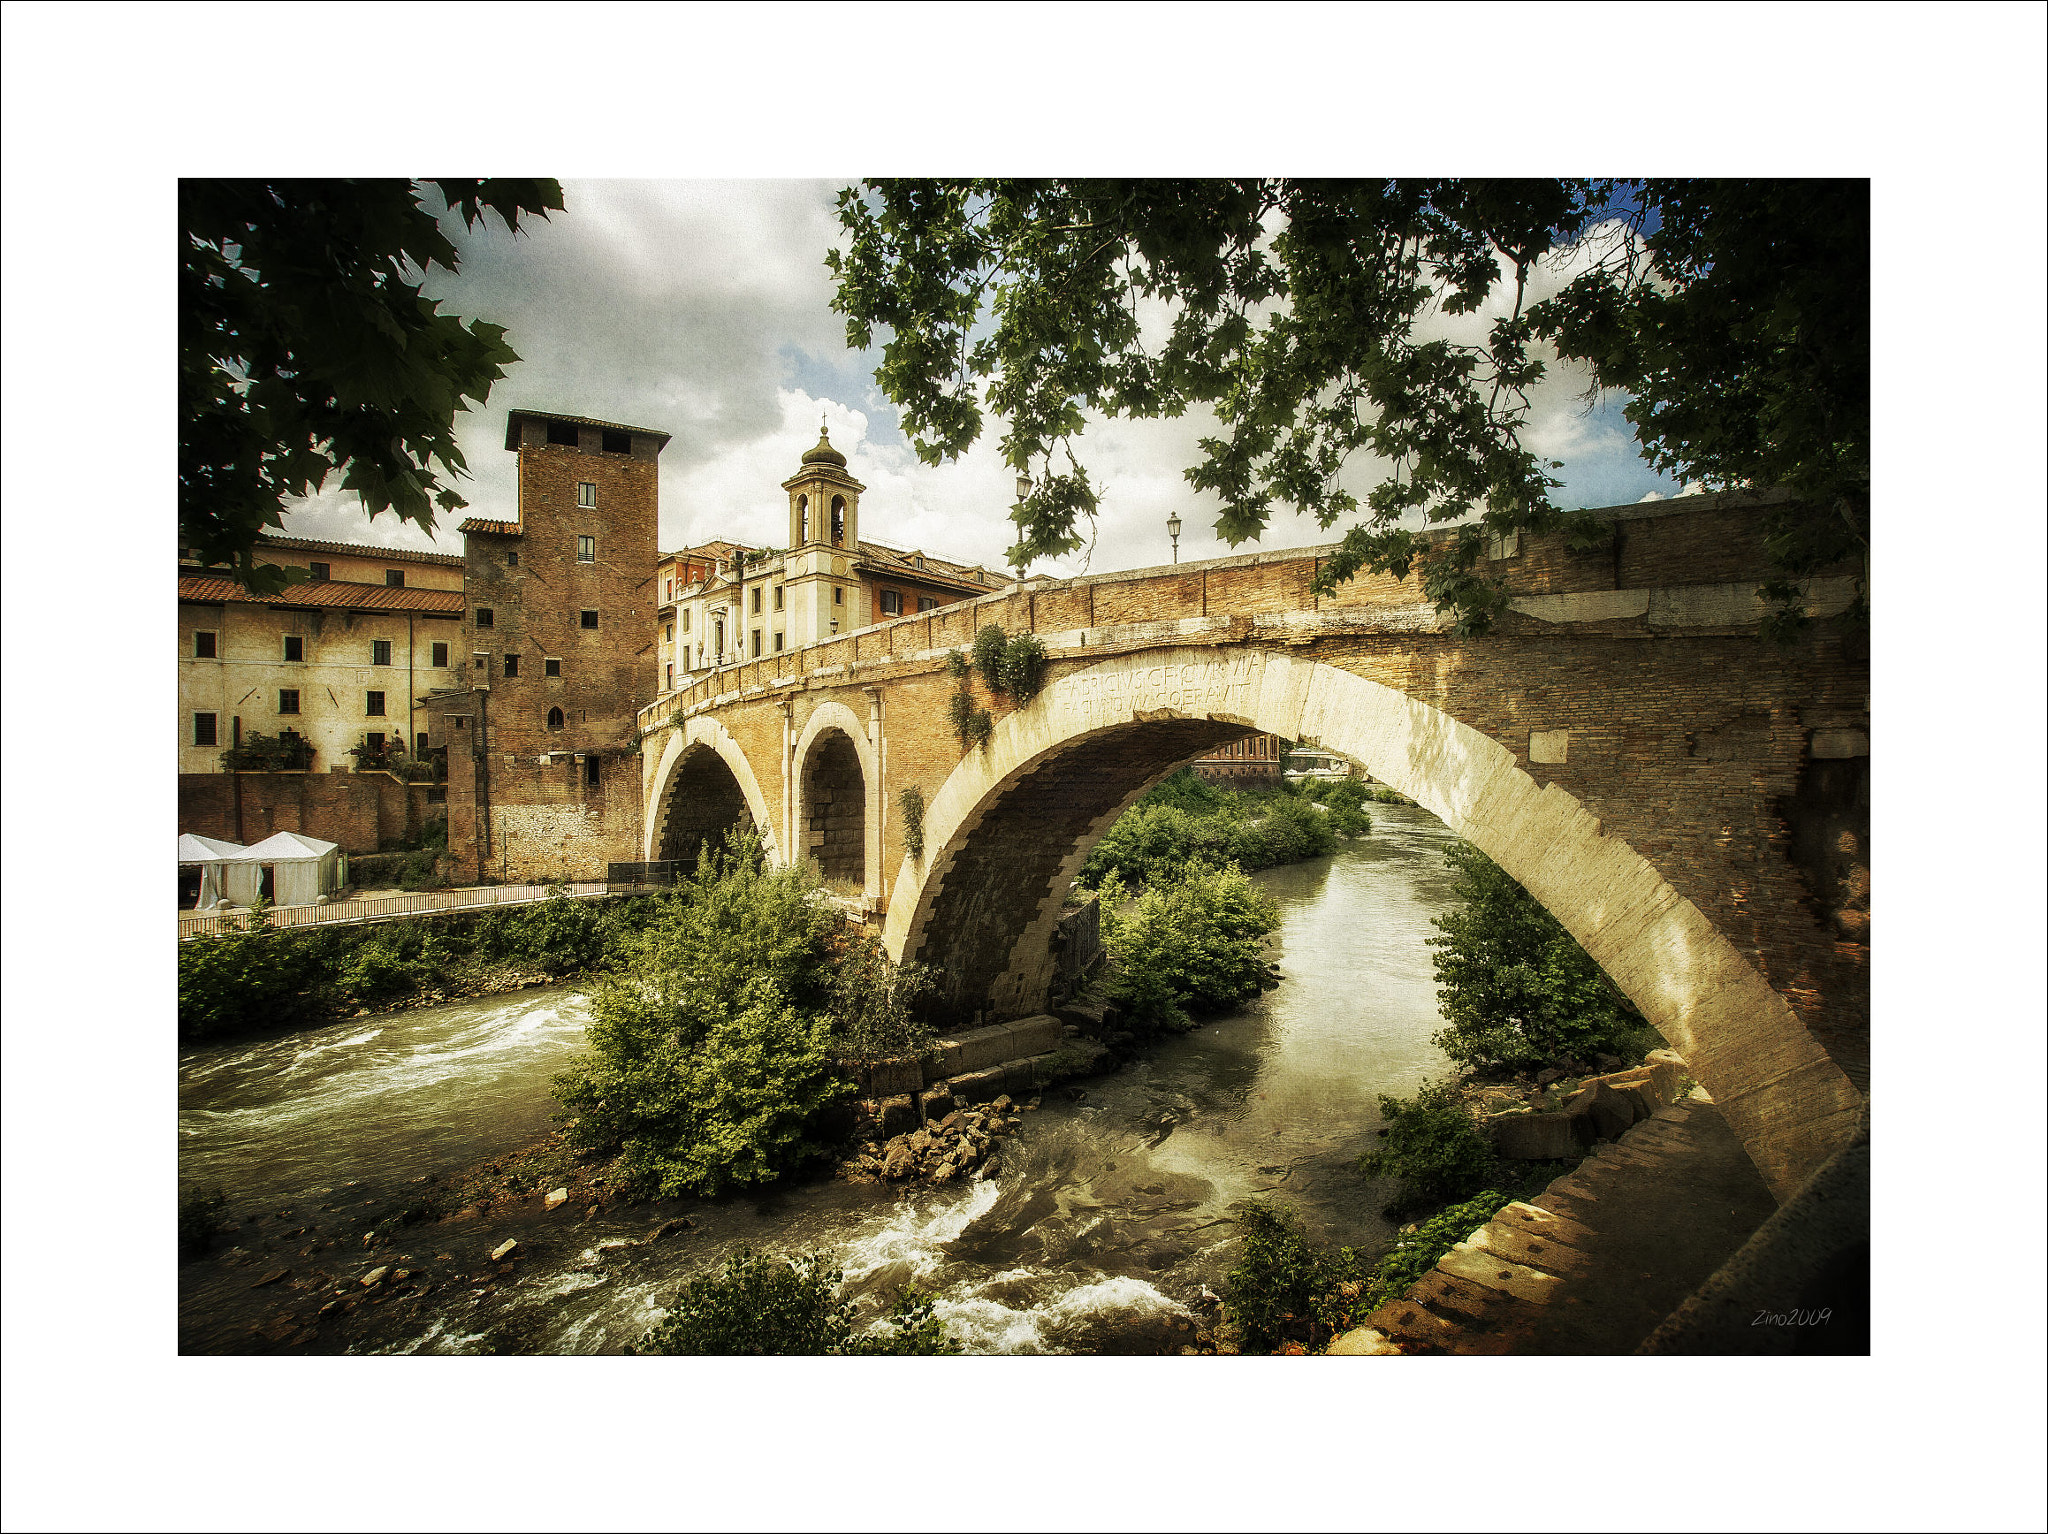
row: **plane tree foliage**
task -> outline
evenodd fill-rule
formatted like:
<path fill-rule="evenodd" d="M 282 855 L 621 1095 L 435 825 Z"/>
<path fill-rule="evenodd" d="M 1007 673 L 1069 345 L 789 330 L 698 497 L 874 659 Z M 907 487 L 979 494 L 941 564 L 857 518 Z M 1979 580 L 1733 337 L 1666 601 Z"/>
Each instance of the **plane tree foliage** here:
<path fill-rule="evenodd" d="M 285 500 L 317 491 L 337 472 L 371 517 L 388 510 L 430 531 L 437 514 L 467 505 L 452 483 L 467 472 L 452 427 L 456 414 L 482 402 L 516 357 L 501 326 L 444 313 L 421 290 L 429 269 L 458 270 L 459 254 L 427 196 L 427 188 L 470 229 L 489 213 L 513 230 L 564 205 L 553 180 L 186 180 L 180 183 L 179 539 L 208 565 L 231 566 L 243 584 L 262 594 L 280 591 L 294 574 L 253 560 L 252 546 L 265 529 L 282 529 Z"/>
<path fill-rule="evenodd" d="M 1245 180 L 868 180 L 840 192 L 844 245 L 827 256 L 850 345 L 866 349 L 884 334 L 877 377 L 926 463 L 960 455 L 979 438 L 986 413 L 1003 420 L 1002 455 L 1034 484 L 1016 509 L 1012 563 L 1079 550 L 1100 502 L 1076 447 L 1088 412 L 1147 419 L 1210 406 L 1220 426 L 1184 476 L 1222 501 L 1216 529 L 1232 546 L 1257 539 L 1282 504 L 1346 531 L 1318 581 L 1325 591 L 1362 569 L 1418 577 L 1462 633 L 1483 632 L 1508 600 L 1485 562 L 1488 534 L 1563 530 L 1578 548 L 1599 547 L 1610 529 L 1553 504 L 1554 468 L 1525 444 L 1531 389 L 1561 357 L 1585 365 L 1593 391 L 1621 390 L 1644 455 L 1657 469 L 1710 489 L 1786 487 L 1795 499 L 1766 505 L 1776 630 L 1803 626 L 1798 582 L 1819 568 L 1868 557 L 1868 183 L 1863 181 Z M 1362 452 L 1391 469 L 1360 501 L 1339 471 Z M 1494 301 L 1483 342 L 1446 339 L 1436 315 L 1475 315 Z M 1568 282 L 1539 302 L 1530 289 L 1544 264 L 1570 261 Z M 1460 524 L 1446 545 L 1433 551 L 1416 522 Z"/>

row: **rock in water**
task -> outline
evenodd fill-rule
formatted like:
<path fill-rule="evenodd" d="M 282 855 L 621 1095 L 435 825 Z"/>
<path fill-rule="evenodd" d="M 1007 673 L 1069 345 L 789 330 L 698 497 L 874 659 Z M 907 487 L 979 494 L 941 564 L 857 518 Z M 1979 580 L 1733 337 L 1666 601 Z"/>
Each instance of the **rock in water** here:
<path fill-rule="evenodd" d="M 509 1238 L 490 1253 L 490 1261 L 495 1262 L 502 1261 L 518 1247 L 518 1241 Z"/>
<path fill-rule="evenodd" d="M 568 1190 L 564 1187 L 559 1187 L 549 1192 L 545 1197 L 544 1206 L 547 1211 L 553 1211 L 568 1199 Z"/>
<path fill-rule="evenodd" d="M 390 1270 L 387 1266 L 380 1266 L 364 1276 L 361 1280 L 362 1287 L 373 1288 L 381 1282 Z"/>

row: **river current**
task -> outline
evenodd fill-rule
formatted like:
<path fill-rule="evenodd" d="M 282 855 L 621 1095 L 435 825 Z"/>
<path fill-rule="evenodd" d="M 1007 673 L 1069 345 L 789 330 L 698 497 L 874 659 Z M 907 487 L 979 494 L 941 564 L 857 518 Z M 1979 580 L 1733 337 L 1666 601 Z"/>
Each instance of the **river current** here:
<path fill-rule="evenodd" d="M 582 1217 L 568 1210 L 408 1227 L 376 1252 L 307 1247 L 417 1196 L 428 1176 L 446 1177 L 528 1141 L 550 1124 L 549 1081 L 582 1047 L 586 1005 L 572 988 L 552 987 L 354 1020 L 274 1039 L 194 1047 L 180 1056 L 180 1179 L 222 1186 L 236 1215 L 259 1215 L 227 1255 L 181 1264 L 181 1350 L 240 1353 L 276 1293 L 251 1284 L 277 1266 L 344 1284 L 375 1266 L 405 1267 L 430 1278 L 429 1294 L 351 1329 L 352 1352 L 616 1352 L 656 1322 L 675 1289 L 741 1242 L 772 1252 L 826 1251 L 862 1307 L 879 1313 L 904 1283 L 939 1293 L 938 1314 L 970 1353 L 1174 1352 L 1236 1258 L 1231 1203 L 1264 1194 L 1295 1208 L 1318 1239 L 1377 1251 L 1392 1237 L 1373 1190 L 1349 1165 L 1374 1143 L 1380 1094 L 1407 1094 L 1448 1064 L 1429 1038 L 1440 1026 L 1425 939 L 1449 898 L 1445 826 L 1417 808 L 1373 805 L 1374 831 L 1329 857 L 1256 875 L 1281 905 L 1281 985 L 1236 1013 L 1158 1045 L 1116 1073 L 1049 1090 L 1002 1149 L 999 1173 L 981 1182 L 915 1190 L 812 1180 L 720 1202 L 659 1201 Z M 462 1282 L 508 1234 L 521 1242 L 517 1278 L 493 1287 Z M 654 1243 L 645 1238 L 681 1214 L 694 1226 Z"/>

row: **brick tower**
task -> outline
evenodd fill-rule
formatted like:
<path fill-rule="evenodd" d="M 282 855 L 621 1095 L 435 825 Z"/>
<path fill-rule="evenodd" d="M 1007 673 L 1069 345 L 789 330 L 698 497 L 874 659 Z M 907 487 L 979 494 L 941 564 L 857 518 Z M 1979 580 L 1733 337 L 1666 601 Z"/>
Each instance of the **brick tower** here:
<path fill-rule="evenodd" d="M 505 447 L 518 455 L 518 520 L 465 519 L 464 624 L 468 690 L 435 695 L 436 743 L 449 746 L 449 838 L 459 880 L 602 879 L 606 864 L 640 857 L 640 788 L 632 748 L 637 713 L 655 691 L 648 658 L 656 604 L 652 582 L 657 561 L 658 459 L 669 433 L 572 416 L 517 410 L 509 414 Z"/>

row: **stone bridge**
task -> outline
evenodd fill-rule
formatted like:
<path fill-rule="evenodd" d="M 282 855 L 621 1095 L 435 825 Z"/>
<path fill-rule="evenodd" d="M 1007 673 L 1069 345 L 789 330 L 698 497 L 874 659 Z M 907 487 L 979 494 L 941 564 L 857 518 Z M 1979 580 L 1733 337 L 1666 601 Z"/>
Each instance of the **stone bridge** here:
<path fill-rule="evenodd" d="M 647 858 L 692 858 L 701 840 L 750 822 L 778 862 L 813 857 L 827 881 L 863 897 L 892 956 L 937 967 L 943 1018 L 996 1020 L 1042 1010 L 1052 972 L 1050 938 L 1069 885 L 1096 839 L 1148 787 L 1182 763 L 1253 731 L 1341 751 L 1477 845 L 1548 907 L 1693 1067 L 1782 1201 L 1851 1131 L 1867 1083 L 1868 669 L 1863 645 L 1824 623 L 1788 650 L 1758 639 L 1759 506 L 1722 496 L 1610 509 L 1611 543 L 1591 554 L 1528 535 L 1491 553 L 1514 598 L 1511 613 L 1485 638 L 1454 638 L 1413 579 L 1363 576 L 1320 598 L 1310 584 L 1328 549 L 1292 550 L 1068 580 L 1045 580 L 712 673 L 641 713 Z M 1051 661 L 1043 690 L 1024 707 L 971 683 L 996 724 L 985 745 L 964 749 L 951 724 L 947 654 L 988 624 L 1041 637 Z M 1849 571 L 1812 582 L 1811 610 L 1839 611 L 1854 589 Z M 902 793 L 923 795 L 922 856 L 907 855 Z"/>

